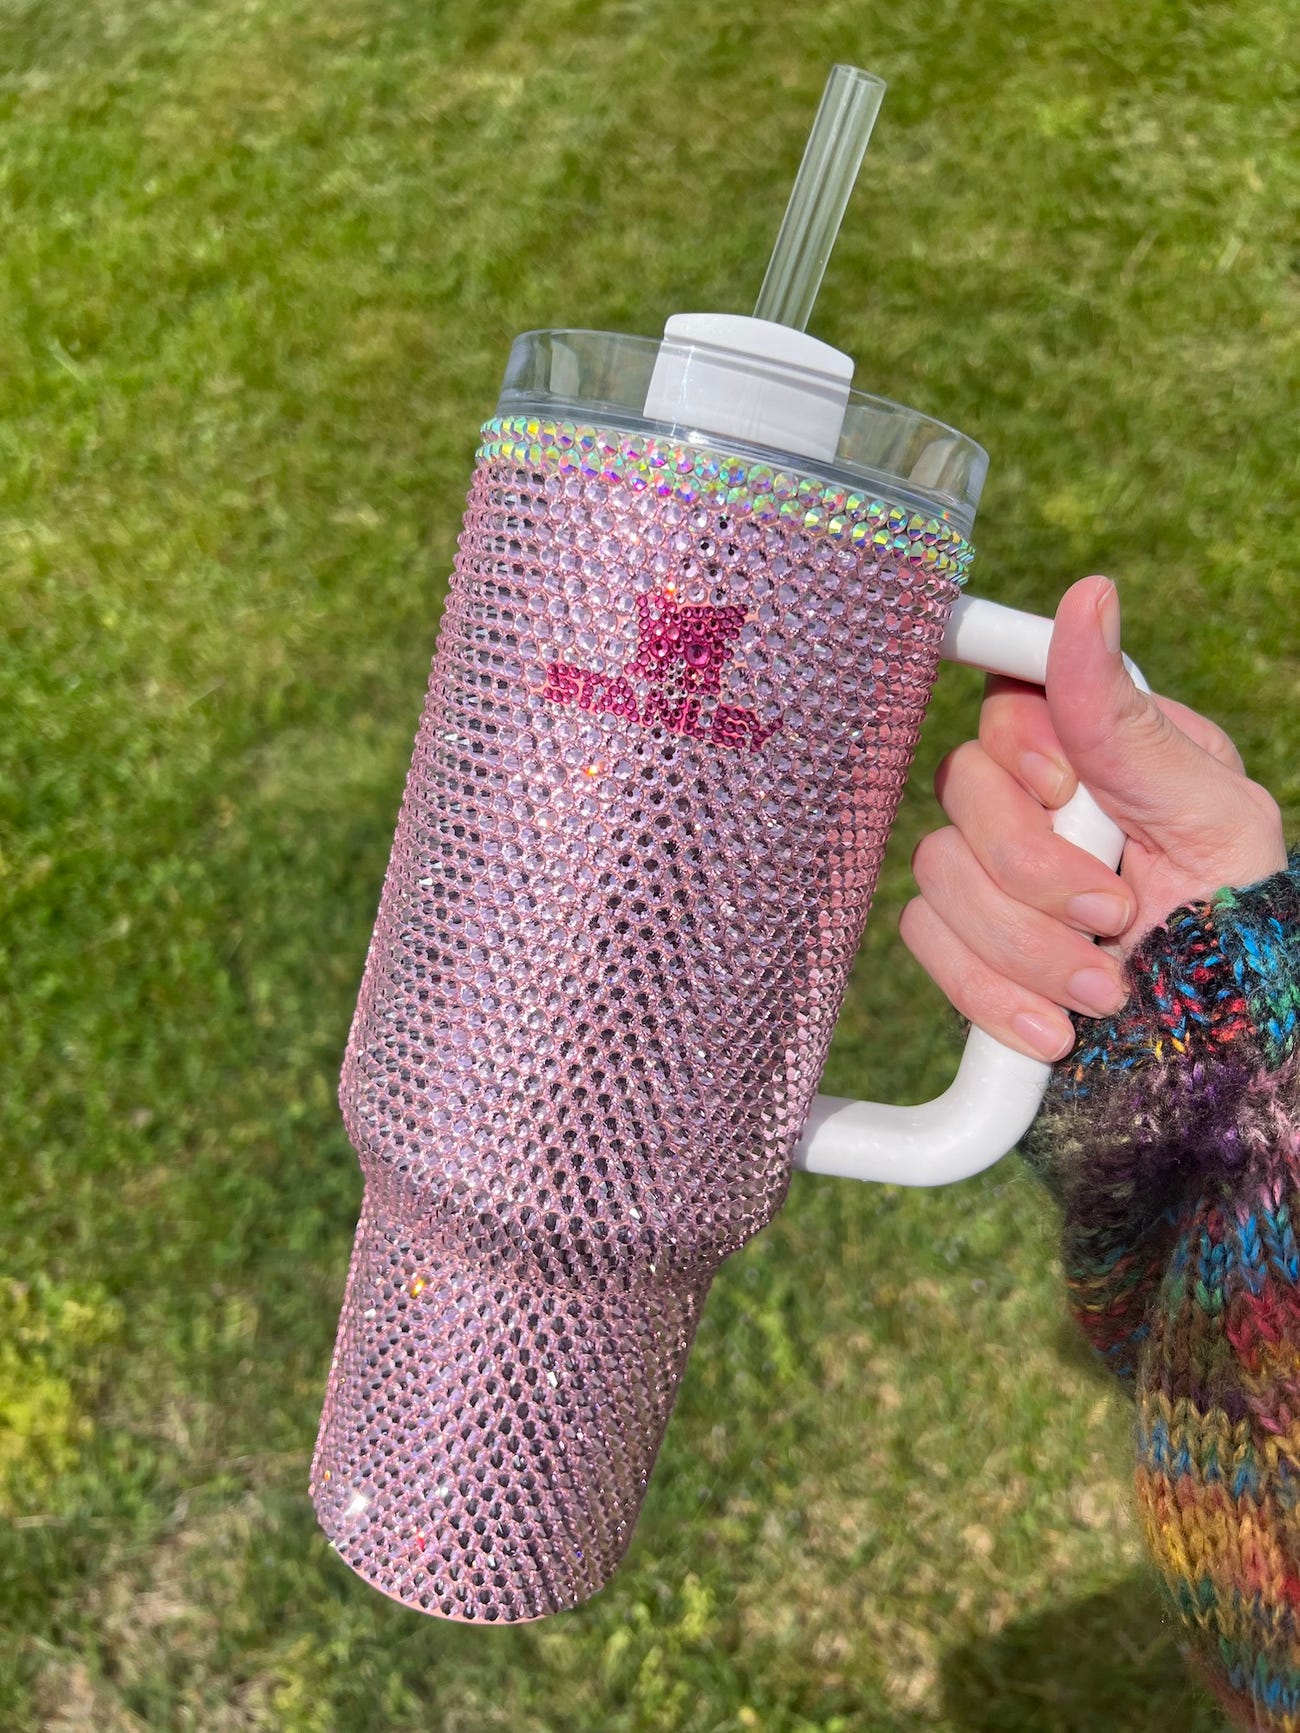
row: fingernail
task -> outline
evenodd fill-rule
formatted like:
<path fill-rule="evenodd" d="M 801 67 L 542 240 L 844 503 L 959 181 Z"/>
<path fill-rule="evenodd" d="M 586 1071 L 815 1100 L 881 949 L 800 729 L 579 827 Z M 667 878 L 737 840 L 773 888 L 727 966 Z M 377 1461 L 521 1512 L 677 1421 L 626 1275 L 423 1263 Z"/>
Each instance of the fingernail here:
<path fill-rule="evenodd" d="M 1097 892 L 1081 894 L 1068 902 L 1065 912 L 1069 920 L 1086 931 L 1096 935 L 1109 937 L 1119 935 L 1130 922 L 1130 907 L 1125 899 L 1114 894 Z"/>
<path fill-rule="evenodd" d="M 1012 1018 L 1012 1028 L 1022 1040 L 1044 1059 L 1050 1061 L 1062 1058 L 1072 1049 L 1075 1039 L 1074 1026 L 1064 1014 L 1055 1016 L 1021 1011 Z"/>
<path fill-rule="evenodd" d="M 1106 1016 L 1118 1011 L 1127 1000 L 1127 993 L 1115 975 L 1101 968 L 1085 968 L 1075 973 L 1067 982 L 1067 997 L 1080 1010 L 1095 1016 Z"/>
<path fill-rule="evenodd" d="M 1097 610 L 1099 626 L 1105 648 L 1112 654 L 1119 653 L 1121 645 L 1121 614 L 1117 588 L 1108 579 L 1098 597 Z"/>
<path fill-rule="evenodd" d="M 1071 775 L 1060 762 L 1038 752 L 1025 752 L 1018 760 L 1019 775 L 1026 785 L 1046 807 L 1060 806 L 1068 790 Z"/>

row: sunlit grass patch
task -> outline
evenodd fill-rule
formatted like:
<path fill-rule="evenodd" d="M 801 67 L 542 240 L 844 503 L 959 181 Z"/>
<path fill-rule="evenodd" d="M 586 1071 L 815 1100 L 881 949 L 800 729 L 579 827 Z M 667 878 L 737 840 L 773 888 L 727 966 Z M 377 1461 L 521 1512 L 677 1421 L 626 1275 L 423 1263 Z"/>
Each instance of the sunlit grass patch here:
<path fill-rule="evenodd" d="M 1217 714 L 1296 817 L 1300 745 L 1286 488 L 1292 469 L 1291 157 L 1283 148 L 1286 9 L 1272 0 L 1196 6 L 824 5 L 682 16 L 640 0 L 605 5 L 389 0 L 17 0 L 0 10 L 0 924 L 7 1182 L 0 1222 L 0 1720 L 6 1728 L 362 1730 L 843 1733 L 1120 1733 L 1218 1724 L 1187 1686 L 1144 1577 L 1127 1488 L 1128 1415 L 1068 1332 L 1048 1206 L 1015 1162 L 944 1194 L 797 1181 L 776 1224 L 721 1272 L 625 1569 L 586 1609 L 532 1628 L 481 1633 L 422 1620 L 377 1597 L 333 1559 L 312 1521 L 304 1484 L 360 1186 L 332 1101 L 476 441 L 516 331 L 547 322 L 653 332 L 671 310 L 750 306 L 818 92 L 833 58 L 872 64 L 892 88 L 812 325 L 858 357 L 858 382 L 963 426 L 992 452 L 974 587 L 1041 611 L 1085 568 L 1120 579 L 1130 644 L 1157 685 Z M 936 759 L 973 724 L 980 682 L 956 671 L 941 680 L 827 1075 L 828 1090 L 914 1099 L 943 1087 L 959 1046 L 953 1017 L 901 958 L 894 929 Z"/>

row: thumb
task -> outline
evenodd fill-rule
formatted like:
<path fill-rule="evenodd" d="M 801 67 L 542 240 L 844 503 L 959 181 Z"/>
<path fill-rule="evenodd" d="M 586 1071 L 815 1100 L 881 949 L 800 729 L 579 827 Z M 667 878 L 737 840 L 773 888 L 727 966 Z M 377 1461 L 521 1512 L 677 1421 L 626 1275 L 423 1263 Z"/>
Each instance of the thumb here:
<path fill-rule="evenodd" d="M 1246 782 L 1184 733 L 1150 694 L 1140 689 L 1129 673 L 1120 650 L 1120 605 L 1114 583 L 1094 576 L 1073 585 L 1059 606 L 1049 654 L 1046 689 L 1051 722 L 1068 760 L 1102 806 L 1128 834 L 1158 854 L 1206 856 L 1241 824 L 1238 794 Z"/>

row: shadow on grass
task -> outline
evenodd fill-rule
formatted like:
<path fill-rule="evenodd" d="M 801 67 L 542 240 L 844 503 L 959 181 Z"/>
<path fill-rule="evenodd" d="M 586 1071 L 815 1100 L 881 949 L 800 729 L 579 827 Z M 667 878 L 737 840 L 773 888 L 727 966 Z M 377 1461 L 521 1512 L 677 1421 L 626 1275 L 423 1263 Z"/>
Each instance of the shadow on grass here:
<path fill-rule="evenodd" d="M 1206 1695 L 1193 1684 L 1178 1649 L 1176 1637 L 1148 1576 L 1138 1573 L 1107 1590 L 1015 1622 L 994 1637 L 968 1643 L 948 1653 L 943 1668 L 944 1709 L 951 1726 L 966 1733 L 1152 1733 L 1152 1729 L 1177 1728 L 1180 1733 L 1222 1733 L 1225 1723 Z"/>

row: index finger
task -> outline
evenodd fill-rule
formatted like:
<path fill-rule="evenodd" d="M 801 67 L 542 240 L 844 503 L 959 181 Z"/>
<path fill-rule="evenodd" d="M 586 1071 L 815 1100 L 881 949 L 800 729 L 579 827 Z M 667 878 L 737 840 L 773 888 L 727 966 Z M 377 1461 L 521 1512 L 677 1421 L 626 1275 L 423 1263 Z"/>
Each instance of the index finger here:
<path fill-rule="evenodd" d="M 1053 810 L 1064 805 L 1076 791 L 1079 779 L 1068 761 L 1051 721 L 1043 688 L 1000 676 L 989 676 L 980 715 L 979 740 L 987 755 L 1046 807 Z"/>

